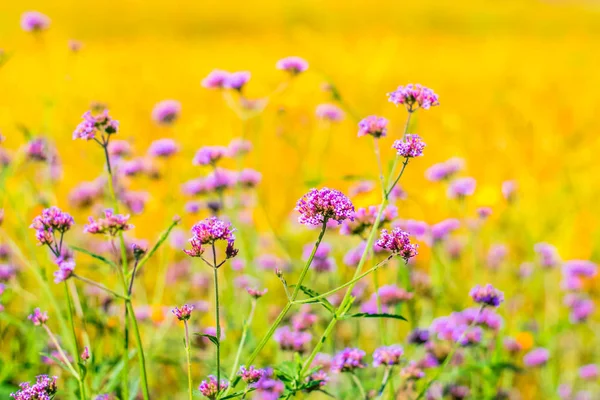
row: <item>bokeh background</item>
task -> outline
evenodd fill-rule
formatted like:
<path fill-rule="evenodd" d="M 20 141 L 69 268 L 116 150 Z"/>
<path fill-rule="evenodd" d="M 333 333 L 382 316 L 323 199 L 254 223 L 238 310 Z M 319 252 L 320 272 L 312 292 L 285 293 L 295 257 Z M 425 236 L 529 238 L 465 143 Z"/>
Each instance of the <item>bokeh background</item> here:
<path fill-rule="evenodd" d="M 353 1 L 249 2 L 245 1 L 52 1 L 4 1 L 0 3 L 0 47 L 9 58 L 0 68 L 0 130 L 6 138 L 4 146 L 15 150 L 25 143 L 23 128 L 51 139 L 60 153 L 64 176 L 46 200 L 66 207 L 68 194 L 79 181 L 92 180 L 102 173 L 103 154 L 89 143 L 71 140 L 72 131 L 92 102 L 104 102 L 121 125 L 120 138 L 129 140 L 140 155 L 155 138 L 174 137 L 183 149 L 166 167 L 163 181 L 137 180 L 132 186 L 151 193 L 143 218 L 133 218 L 137 235 L 153 240 L 175 214 L 181 214 L 186 229 L 198 218 L 184 214 L 180 184 L 200 174 L 190 162 L 196 150 L 204 145 L 224 144 L 243 134 L 255 143 L 246 165 L 263 173 L 254 218 L 259 231 L 275 236 L 290 232 L 292 210 L 297 199 L 317 182 L 346 191 L 359 178 L 376 179 L 375 160 L 370 143 L 357 136 L 356 122 L 349 113 L 340 124 L 326 124 L 315 117 L 315 106 L 331 100 L 323 84 L 334 84 L 356 116 L 383 115 L 390 119 L 390 137 L 402 133 L 405 112 L 387 101 L 385 94 L 409 82 L 421 83 L 437 91 L 442 106 L 416 115 L 411 128 L 427 141 L 426 156 L 412 163 L 401 183 L 409 198 L 400 205 L 400 216 L 433 223 L 486 205 L 494 208 L 493 229 L 482 234 L 482 251 L 497 241 L 511 246 L 505 270 L 498 277 L 507 292 L 522 286 L 512 276 L 520 263 L 533 256 L 533 242 L 548 241 L 556 245 L 563 259 L 600 259 L 599 201 L 600 104 L 598 100 L 600 53 L 600 8 L 596 2 L 560 1 Z M 249 98 L 262 98 L 274 92 L 287 77 L 275 68 L 276 60 L 289 55 L 300 55 L 311 64 L 307 72 L 271 97 L 263 113 L 240 119 L 217 92 L 202 88 L 199 81 L 215 68 L 252 71 L 252 78 L 246 89 Z M 447 201 L 445 187 L 424 179 L 425 169 L 454 155 L 466 159 L 465 174 L 477 178 L 477 191 L 464 210 Z M 43 207 L 32 195 L 40 191 L 18 179 L 8 183 L 24 220 L 29 222 Z M 164 99 L 178 99 L 182 104 L 182 116 L 173 127 L 158 127 L 151 119 L 152 106 Z M 18 27 L 21 13 L 37 9 L 52 18 L 50 30 L 31 36 Z M 518 181 L 518 202 L 508 205 L 499 189 L 504 180 Z M 276 251 L 298 256 L 303 238 L 310 241 L 310 234 L 284 241 Z M 573 337 L 576 343 L 586 338 L 592 360 L 599 349 L 595 335 Z M 535 317 L 535 303 L 523 303 L 518 310 L 520 318 Z M 177 288 L 168 288 L 158 303 L 170 304 L 177 296 Z M 377 204 L 378 191 L 357 200 L 358 204 Z M 385 161 L 392 159 L 391 138 L 382 142 Z M 67 45 L 70 38 L 82 41 L 83 48 L 75 54 Z M 82 224 L 89 213 L 70 210 Z M 7 224 L 15 226 L 18 220 L 7 210 Z M 462 271 L 458 263 L 453 273 L 460 280 Z M 582 361 L 573 356 L 572 366 Z"/>

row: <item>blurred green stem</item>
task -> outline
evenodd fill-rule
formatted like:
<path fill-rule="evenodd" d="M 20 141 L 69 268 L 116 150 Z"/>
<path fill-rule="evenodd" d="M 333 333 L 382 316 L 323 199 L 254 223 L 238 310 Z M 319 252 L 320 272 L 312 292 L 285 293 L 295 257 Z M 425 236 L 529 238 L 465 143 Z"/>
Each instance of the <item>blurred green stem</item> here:
<path fill-rule="evenodd" d="M 73 357 L 76 358 L 80 357 L 80 354 L 77 337 L 74 321 L 73 314 L 73 305 L 69 289 L 67 285 L 67 281 L 65 279 L 64 283 L 65 295 L 67 300 L 68 308 L 68 319 L 71 329 L 72 336 L 73 340 L 73 350 L 74 354 Z M 81 400 L 85 400 L 86 398 L 85 388 L 83 380 L 84 374 L 83 368 L 78 364 L 79 374 L 77 379 L 79 387 L 79 396 Z"/>
<path fill-rule="evenodd" d="M 258 300 L 254 299 L 252 301 L 250 312 L 248 317 L 243 326 L 242 334 L 240 340 L 240 341 L 236 355 L 229 378 L 229 383 L 234 379 L 238 369 L 239 365 L 239 361 L 241 356 L 242 350 L 246 340 L 248 330 L 251 323 L 253 319 L 256 307 L 257 301 Z"/>
<path fill-rule="evenodd" d="M 187 363 L 188 386 L 188 392 L 189 400 L 193 400 L 193 388 L 191 368 L 191 352 L 189 336 L 189 332 L 187 320 L 184 320 L 185 338 L 185 343 Z"/>

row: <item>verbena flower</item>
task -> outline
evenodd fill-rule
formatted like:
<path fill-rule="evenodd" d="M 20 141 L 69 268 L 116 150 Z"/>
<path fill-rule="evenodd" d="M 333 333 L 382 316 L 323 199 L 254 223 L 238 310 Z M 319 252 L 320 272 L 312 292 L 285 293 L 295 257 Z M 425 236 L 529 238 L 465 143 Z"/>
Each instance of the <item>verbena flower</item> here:
<path fill-rule="evenodd" d="M 226 380 L 222 380 L 218 384 L 216 376 L 210 375 L 208 380 L 202 381 L 198 388 L 201 394 L 210 400 L 215 400 L 219 392 L 227 389 L 229 385 Z"/>
<path fill-rule="evenodd" d="M 386 229 L 381 230 L 380 238 L 376 241 L 376 245 L 401 257 L 407 262 L 411 258 L 417 255 L 418 245 L 410 243 L 410 238 L 408 233 L 399 228 L 394 228 L 391 232 Z"/>
<path fill-rule="evenodd" d="M 516 191 L 517 189 L 517 185 L 516 181 L 510 180 L 506 181 L 504 181 L 501 186 L 501 190 L 502 194 L 505 199 L 506 200 L 510 202 L 514 200 Z"/>
<path fill-rule="evenodd" d="M 252 144 L 250 141 L 240 138 L 235 138 L 231 140 L 228 146 L 228 152 L 230 157 L 235 157 L 243 155 L 249 153 L 252 149 Z"/>
<path fill-rule="evenodd" d="M 282 70 L 288 72 L 293 75 L 297 75 L 307 70 L 308 68 L 308 62 L 302 58 L 294 56 L 290 56 L 282 59 L 277 62 L 276 67 L 277 69 Z"/>
<path fill-rule="evenodd" d="M 539 261 L 543 268 L 552 268 L 556 266 L 561 262 L 560 257 L 557 250 L 553 245 L 546 243 L 536 243 L 534 246 L 534 250 L 538 256 Z"/>
<path fill-rule="evenodd" d="M 417 328 L 412 331 L 408 334 L 407 342 L 413 344 L 417 345 L 421 345 L 426 343 L 429 341 L 430 335 L 429 331 L 430 330 Z"/>
<path fill-rule="evenodd" d="M 230 74 L 229 72 L 217 69 L 215 69 L 208 74 L 202 81 L 201 85 L 206 88 L 213 89 L 221 89 L 225 88 L 225 84 Z"/>
<path fill-rule="evenodd" d="M 55 239 L 54 236 L 55 232 L 58 233 L 63 234 L 71 228 L 74 223 L 73 217 L 67 213 L 62 211 L 57 207 L 51 207 L 43 210 L 40 216 L 35 217 L 30 227 L 36 230 L 36 238 L 40 245 L 48 244 L 49 245 L 53 243 Z"/>
<path fill-rule="evenodd" d="M 595 364 L 590 364 L 580 367 L 578 371 L 580 378 L 589 381 L 594 381 L 598 378 L 599 374 L 599 370 L 597 365 Z"/>
<path fill-rule="evenodd" d="M 50 151 L 48 143 L 46 139 L 42 138 L 34 138 L 27 143 L 25 147 L 25 153 L 29 161 L 33 161 L 46 162 L 50 157 Z"/>
<path fill-rule="evenodd" d="M 375 138 L 380 138 L 386 136 L 387 130 L 388 120 L 385 118 L 372 115 L 366 117 L 360 121 L 358 125 L 359 126 L 358 137 L 369 135 L 373 136 Z"/>
<path fill-rule="evenodd" d="M 459 219 L 452 218 L 440 222 L 431 226 L 431 235 L 433 243 L 443 240 L 448 237 L 449 234 L 455 230 L 459 229 L 461 225 Z"/>
<path fill-rule="evenodd" d="M 243 187 L 248 188 L 253 188 L 257 186 L 260 182 L 262 178 L 262 174 L 252 169 L 246 168 L 240 172 L 237 178 L 238 183 Z"/>
<path fill-rule="evenodd" d="M 425 175 L 428 180 L 433 181 L 437 181 L 446 180 L 450 178 L 460 171 L 464 168 L 465 163 L 463 159 L 457 157 L 453 157 L 444 162 L 436 164 L 427 169 Z"/>
<path fill-rule="evenodd" d="M 21 16 L 21 27 L 24 31 L 31 32 L 37 32 L 45 30 L 49 27 L 50 23 L 50 18 L 43 14 L 39 12 L 35 11 L 24 12 Z"/>
<path fill-rule="evenodd" d="M 506 245 L 499 243 L 494 243 L 490 248 L 487 255 L 487 263 L 489 267 L 493 269 L 497 269 L 502 263 L 506 258 L 508 254 L 508 249 Z"/>
<path fill-rule="evenodd" d="M 192 250 L 184 250 L 184 252 L 190 256 L 195 257 L 201 256 L 204 250 L 202 246 L 207 245 L 212 245 L 218 241 L 227 241 L 226 258 L 232 258 L 236 256 L 238 251 L 234 247 L 235 240 L 234 231 L 230 223 L 221 220 L 215 217 L 210 217 L 199 222 L 192 227 L 193 237 L 189 240 L 192 246 Z"/>
<path fill-rule="evenodd" d="M 258 299 L 265 295 L 268 291 L 268 289 L 264 288 L 266 289 L 261 290 L 253 288 L 247 287 L 246 289 L 249 295 L 254 298 L 257 299 Z"/>
<path fill-rule="evenodd" d="M 404 350 L 402 346 L 398 345 L 392 345 L 390 346 L 386 346 L 380 347 L 375 350 L 373 354 L 373 366 L 376 367 L 383 365 L 390 366 L 399 364 L 402 356 L 404 355 Z"/>
<path fill-rule="evenodd" d="M 334 258 L 330 256 L 331 250 L 331 246 L 327 243 L 321 243 L 317 249 L 315 253 L 311 264 L 311 268 L 318 272 L 330 272 L 336 269 L 336 263 Z M 303 247 L 302 259 L 307 262 L 314 248 L 314 244 L 309 243 Z"/>
<path fill-rule="evenodd" d="M 205 146 L 198 150 L 193 160 L 193 165 L 214 165 L 223 158 L 228 156 L 228 149 L 223 146 Z"/>
<path fill-rule="evenodd" d="M 114 214 L 111 209 L 104 210 L 105 217 L 95 220 L 91 217 L 89 217 L 89 224 L 85 225 L 84 232 L 92 234 L 106 234 L 114 237 L 120 232 L 126 231 L 132 229 L 134 226 L 128 223 L 130 215 Z"/>
<path fill-rule="evenodd" d="M 51 377 L 47 375 L 40 375 L 36 377 L 36 381 L 33 385 L 28 382 L 24 382 L 19 385 L 20 389 L 16 392 L 9 395 L 16 400 L 51 400 L 57 392 L 57 376 Z"/>
<path fill-rule="evenodd" d="M 406 367 L 401 370 L 401 375 L 404 379 L 409 380 L 418 380 L 424 377 L 426 375 L 425 374 L 422 369 L 418 367 L 416 363 L 412 360 Z"/>
<path fill-rule="evenodd" d="M 550 354 L 548 350 L 540 347 L 532 350 L 526 354 L 525 354 L 523 358 L 523 362 L 526 367 L 536 367 L 545 365 L 549 361 Z"/>
<path fill-rule="evenodd" d="M 368 207 L 361 207 L 354 212 L 352 220 L 345 220 L 342 224 L 340 231 L 341 234 L 348 235 L 352 234 L 361 236 L 372 227 L 375 222 L 379 209 L 377 206 L 370 206 Z M 398 216 L 397 206 L 389 205 L 384 209 L 378 225 L 378 227 L 390 222 Z"/>
<path fill-rule="evenodd" d="M 28 316 L 28 318 L 35 326 L 39 326 L 46 323 L 48 321 L 48 317 L 47 312 L 41 312 L 39 308 L 35 308 L 32 314 Z"/>
<path fill-rule="evenodd" d="M 329 380 L 329 376 L 324 370 L 319 370 L 309 375 L 306 379 L 306 383 L 308 384 L 315 383 L 305 390 L 309 393 L 313 391 L 322 389 L 327 384 Z"/>
<path fill-rule="evenodd" d="M 325 103 L 327 104 L 322 104 L 317 106 L 316 111 L 316 115 L 320 118 L 327 121 L 334 122 L 338 122 L 344 119 L 344 113 L 337 105 L 331 104 Z"/>
<path fill-rule="evenodd" d="M 86 346 L 85 346 L 80 357 L 81 357 L 82 360 L 85 361 L 89 360 L 90 356 L 89 348 Z"/>
<path fill-rule="evenodd" d="M 364 362 L 364 358 L 366 354 L 363 350 L 356 348 L 346 348 L 335 355 L 334 359 L 333 359 L 331 368 L 333 372 L 351 372 L 357 369 L 361 369 L 366 367 L 368 365 Z"/>
<path fill-rule="evenodd" d="M 152 142 L 148 150 L 148 155 L 155 157 L 167 157 L 171 156 L 175 154 L 179 151 L 179 147 L 177 143 L 172 139 L 166 138 L 164 139 L 160 139 Z"/>
<path fill-rule="evenodd" d="M 69 201 L 72 206 L 80 208 L 88 207 L 103 196 L 106 183 L 104 179 L 88 182 L 82 182 L 75 187 L 69 194 Z"/>
<path fill-rule="evenodd" d="M 397 140 L 393 143 L 392 147 L 396 150 L 398 155 L 402 157 L 409 158 L 419 157 L 423 155 L 423 151 L 426 146 L 424 142 L 421 139 L 419 135 L 415 134 L 407 134 L 405 138 L 401 140 Z"/>
<path fill-rule="evenodd" d="M 247 368 L 245 366 L 241 366 L 239 370 L 238 374 L 246 384 L 250 385 L 259 381 L 265 374 L 264 370 L 260 369 L 256 369 L 253 365 Z"/>
<path fill-rule="evenodd" d="M 405 86 L 400 86 L 394 91 L 387 94 L 388 100 L 396 105 L 403 104 L 410 113 L 420 108 L 427 110 L 431 107 L 439 105 L 438 95 L 432 90 L 419 84 L 409 84 Z"/>
<path fill-rule="evenodd" d="M 307 332 L 294 330 L 287 326 L 283 326 L 275 331 L 273 338 L 280 346 L 281 350 L 302 353 L 306 352 L 313 336 Z"/>
<path fill-rule="evenodd" d="M 119 125 L 119 121 L 113 120 L 109 115 L 106 109 L 97 115 L 93 115 L 91 111 L 87 111 L 83 116 L 83 120 L 76 128 L 73 134 L 73 140 L 78 139 L 91 140 L 95 138 L 97 134 L 104 135 L 104 134 L 109 135 L 117 133 Z"/>
<path fill-rule="evenodd" d="M 259 396 L 258 399 L 265 400 L 275 400 L 279 399 L 280 395 L 284 393 L 285 389 L 285 385 L 280 381 L 273 378 L 273 372 L 271 368 L 265 369 L 264 376 L 257 382 L 253 385 L 256 389 L 255 393 Z"/>
<path fill-rule="evenodd" d="M 493 212 L 492 208 L 488 207 L 480 207 L 478 208 L 477 209 L 477 214 L 481 219 L 485 219 L 491 216 Z"/>
<path fill-rule="evenodd" d="M 484 286 L 477 285 L 470 291 L 470 295 L 476 303 L 494 307 L 498 307 L 504 300 L 504 293 L 494 288 L 491 284 L 488 284 Z"/>
<path fill-rule="evenodd" d="M 173 123 L 179 116 L 181 112 L 181 104 L 179 101 L 170 99 L 158 102 L 154 107 L 152 111 L 152 119 L 157 123 L 163 125 L 168 125 Z"/>
<path fill-rule="evenodd" d="M 392 306 L 412 299 L 414 295 L 404 289 L 392 284 L 393 285 L 385 285 L 380 287 L 378 291 L 379 297 L 382 304 L 388 306 Z"/>
<path fill-rule="evenodd" d="M 301 214 L 298 219 L 299 223 L 307 225 L 321 225 L 329 220 L 333 220 L 339 223 L 347 219 L 353 220 L 354 207 L 351 201 L 342 193 L 337 190 L 326 188 L 320 189 L 312 189 L 298 201 L 295 210 Z"/>
<path fill-rule="evenodd" d="M 226 79 L 224 83 L 224 87 L 230 89 L 236 90 L 241 92 L 243 88 L 250 79 L 251 75 L 249 71 L 240 71 L 238 72 L 234 72 L 229 74 Z"/>
<path fill-rule="evenodd" d="M 75 268 L 75 262 L 71 261 L 66 261 L 61 260 L 57 264 L 59 268 L 58 270 L 54 272 L 54 282 L 58 284 L 66 280 L 71 277 Z"/>
<path fill-rule="evenodd" d="M 192 305 L 185 304 L 180 308 L 176 307 L 172 309 L 172 313 L 176 316 L 179 321 L 186 321 L 190 319 L 194 306 Z"/>
<path fill-rule="evenodd" d="M 315 314 L 310 312 L 310 307 L 303 307 L 300 311 L 292 316 L 291 321 L 292 326 L 294 330 L 300 331 L 304 331 L 309 329 L 315 325 L 318 320 L 318 316 Z"/>
<path fill-rule="evenodd" d="M 585 277 L 590 278 L 596 276 L 598 268 L 596 264 L 590 261 L 586 260 L 569 260 L 564 263 L 562 269 L 564 275 L 570 276 L 581 277 Z"/>
<path fill-rule="evenodd" d="M 475 190 L 476 184 L 476 180 L 471 177 L 467 177 L 463 178 L 458 178 L 452 181 L 449 185 L 447 193 L 448 197 L 452 199 L 457 198 L 462 198 L 473 195 Z"/>

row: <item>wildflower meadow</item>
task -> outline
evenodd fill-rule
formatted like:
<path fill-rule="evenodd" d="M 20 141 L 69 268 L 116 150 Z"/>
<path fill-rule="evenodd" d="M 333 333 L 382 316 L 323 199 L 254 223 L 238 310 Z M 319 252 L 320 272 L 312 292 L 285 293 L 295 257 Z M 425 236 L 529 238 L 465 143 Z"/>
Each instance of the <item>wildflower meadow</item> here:
<path fill-rule="evenodd" d="M 600 319 L 597 312 L 600 244 L 599 130 L 598 7 L 590 2 L 533 1 L 397 2 L 203 2 L 28 0 L 0 3 L 0 398 L 21 400 L 278 399 L 416 400 L 469 399 L 600 399 Z"/>

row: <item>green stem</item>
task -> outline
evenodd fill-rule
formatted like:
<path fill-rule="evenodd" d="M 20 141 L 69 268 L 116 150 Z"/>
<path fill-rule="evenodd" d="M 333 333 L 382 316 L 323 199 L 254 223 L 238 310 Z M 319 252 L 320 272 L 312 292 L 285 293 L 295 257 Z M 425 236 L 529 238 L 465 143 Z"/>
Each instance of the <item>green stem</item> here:
<path fill-rule="evenodd" d="M 391 366 L 387 366 L 385 370 L 384 375 L 382 381 L 382 383 L 378 392 L 378 398 L 381 398 L 383 395 L 383 393 L 391 375 L 391 372 L 393 367 Z"/>
<path fill-rule="evenodd" d="M 58 341 L 52 332 L 46 324 L 42 324 L 43 328 L 45 329 L 51 340 L 54 345 L 59 353 L 64 363 L 74 377 L 79 381 L 80 377 L 79 375 L 72 365 Z"/>
<path fill-rule="evenodd" d="M 126 307 L 130 316 L 130 321 L 133 328 L 134 336 L 136 340 L 136 344 L 138 355 L 140 370 L 143 396 L 144 400 L 150 400 L 147 376 L 145 364 L 145 358 L 140 334 L 137 322 L 131 300 L 126 300 Z"/>
<path fill-rule="evenodd" d="M 360 398 L 364 400 L 368 399 L 367 398 L 366 393 L 360 381 L 360 380 L 354 372 L 351 372 L 350 375 L 355 385 L 358 389 L 360 393 Z"/>
<path fill-rule="evenodd" d="M 239 361 L 241 356 L 242 350 L 246 340 L 248 330 L 251 323 L 253 319 L 256 307 L 257 301 L 253 299 L 249 315 L 243 326 L 242 334 L 236 355 L 230 375 L 229 380 L 230 382 L 234 379 L 238 369 L 239 365 Z"/>
<path fill-rule="evenodd" d="M 111 294 L 116 297 L 127 300 L 129 298 L 126 296 L 124 296 L 114 291 L 99 283 L 84 277 L 74 274 L 72 274 L 73 277 L 81 281 L 98 288 Z"/>
<path fill-rule="evenodd" d="M 67 281 L 65 279 L 64 283 L 65 293 L 67 301 L 68 307 L 68 320 L 71 327 L 71 331 L 73 340 L 73 345 L 74 357 L 79 357 L 80 353 L 78 343 L 75 327 L 73 315 L 73 306 L 71 296 L 67 285 Z M 79 375 L 78 379 L 79 391 L 79 398 L 82 400 L 86 400 L 85 388 L 83 382 L 83 372 L 81 367 L 79 365 Z"/>
<path fill-rule="evenodd" d="M 382 312 L 382 306 L 381 299 L 379 291 L 379 285 L 378 272 L 376 269 L 373 273 L 373 280 L 375 292 L 377 307 L 377 312 L 381 314 Z M 387 345 L 387 340 L 385 326 L 385 322 L 383 318 L 378 318 L 380 332 L 383 345 Z"/>
<path fill-rule="evenodd" d="M 220 318 L 220 314 L 218 278 L 218 270 L 216 267 L 216 251 L 213 242 L 213 253 L 215 265 L 213 268 L 215 298 L 216 329 L 216 335 L 217 339 L 216 352 L 217 381 L 217 397 L 219 396 L 220 388 L 220 372 L 220 347 L 221 335 Z"/>
<path fill-rule="evenodd" d="M 186 320 L 184 320 L 185 336 L 185 343 L 187 362 L 188 385 L 188 390 L 189 400 L 193 400 L 193 388 L 191 368 L 191 354 L 188 325 Z"/>

